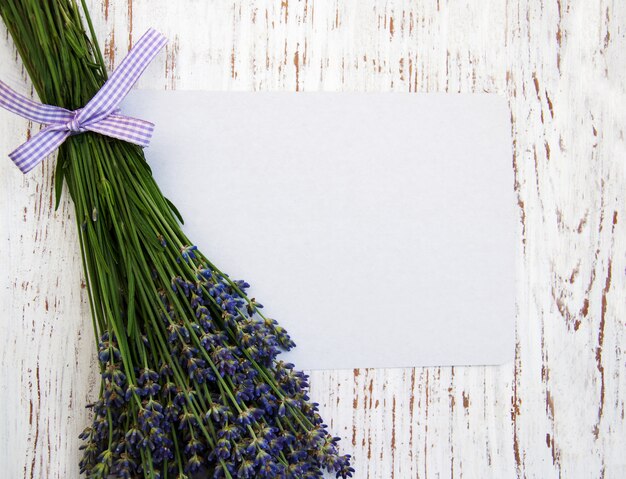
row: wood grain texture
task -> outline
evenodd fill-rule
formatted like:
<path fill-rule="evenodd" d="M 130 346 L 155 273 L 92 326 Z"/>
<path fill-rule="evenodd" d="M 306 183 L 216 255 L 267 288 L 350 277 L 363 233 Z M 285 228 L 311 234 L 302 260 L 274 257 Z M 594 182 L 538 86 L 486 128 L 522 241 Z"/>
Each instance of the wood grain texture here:
<path fill-rule="evenodd" d="M 91 11 L 110 66 L 117 66 L 134 40 L 151 25 L 168 35 L 170 43 L 139 82 L 140 87 L 223 90 L 496 92 L 508 98 L 513 126 L 515 183 L 521 232 L 518 259 L 516 344 L 515 363 L 496 367 L 365 370 L 312 373 L 312 394 L 332 429 L 343 438 L 343 448 L 355 456 L 356 478 L 601 478 L 626 478 L 625 364 L 624 360 L 626 256 L 625 128 L 626 3 L 620 0 L 350 1 L 313 1 L 90 0 Z M 56 213 L 52 205 L 52 159 L 24 177 L 7 159 L 0 161 L 0 275 L 2 384 L 0 388 L 0 467 L 7 478 L 78 478 L 78 433 L 87 423 L 86 402 L 97 395 L 92 330 L 78 252 L 72 207 L 65 200 Z M 23 91 L 32 90 L 5 29 L 0 27 L 0 77 Z M 24 140 L 36 126 L 2 112 L 0 150 L 3 155 Z"/>

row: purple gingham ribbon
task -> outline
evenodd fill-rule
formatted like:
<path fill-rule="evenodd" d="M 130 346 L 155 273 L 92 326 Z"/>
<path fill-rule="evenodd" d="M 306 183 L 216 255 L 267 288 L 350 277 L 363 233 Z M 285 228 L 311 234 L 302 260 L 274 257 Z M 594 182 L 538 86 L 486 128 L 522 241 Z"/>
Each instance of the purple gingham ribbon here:
<path fill-rule="evenodd" d="M 58 107 L 35 102 L 17 93 L 0 80 L 0 106 L 27 119 L 47 126 L 11 153 L 9 157 L 25 174 L 55 150 L 71 135 L 89 131 L 130 142 L 142 146 L 148 146 L 155 125 L 149 122 L 119 114 L 119 105 L 152 60 L 168 40 L 153 28 L 144 34 L 101 88 L 83 108 L 73 111 Z"/>

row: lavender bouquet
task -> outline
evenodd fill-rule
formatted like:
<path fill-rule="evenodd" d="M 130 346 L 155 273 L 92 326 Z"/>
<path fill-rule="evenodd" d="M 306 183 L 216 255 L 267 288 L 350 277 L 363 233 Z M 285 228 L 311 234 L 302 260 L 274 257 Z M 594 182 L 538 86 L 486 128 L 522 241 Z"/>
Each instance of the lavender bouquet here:
<path fill-rule="evenodd" d="M 181 229 L 182 220 L 173 205 L 162 195 L 139 146 L 91 132 L 71 136 L 60 145 L 54 181 L 58 203 L 64 179 L 74 204 L 100 364 L 101 382 L 99 398 L 92 406 L 94 422 L 80 435 L 84 441 L 80 470 L 90 478 L 183 478 L 193 477 L 234 478 L 319 478 L 325 469 L 343 478 L 351 476 L 350 457 L 338 455 L 337 438 L 331 436 L 308 394 L 307 376 L 277 358 L 278 354 L 295 346 L 286 331 L 274 320 L 263 315 L 261 304 L 247 295 L 248 283 L 231 279 L 195 247 Z M 84 0 L 79 7 L 76 0 L 1 0 L 0 11 L 41 101 L 71 110 L 82 108 L 99 90 L 108 77 Z M 81 14 L 90 33 L 86 33 Z"/>

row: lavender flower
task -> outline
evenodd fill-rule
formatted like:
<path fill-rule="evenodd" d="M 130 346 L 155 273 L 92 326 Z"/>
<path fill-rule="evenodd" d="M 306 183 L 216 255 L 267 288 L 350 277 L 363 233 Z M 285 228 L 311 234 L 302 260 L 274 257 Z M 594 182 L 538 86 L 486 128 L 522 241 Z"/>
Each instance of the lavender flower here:
<path fill-rule="evenodd" d="M 158 366 L 135 368 L 129 381 L 125 375 L 115 336 L 108 332 L 101 337 L 99 357 L 104 363 L 102 377 L 105 385 L 102 406 L 97 406 L 93 425 L 81 436 L 86 442 L 82 468 L 86 472 L 98 474 L 107 469 L 121 477 L 135 477 L 145 465 L 145 457 L 149 457 L 152 470 L 164 473 L 171 469 L 182 477 L 188 477 L 203 468 L 212 469 L 214 477 L 238 478 L 319 477 L 324 468 L 343 478 L 351 477 L 350 456 L 338 454 L 337 438 L 330 436 L 318 413 L 317 404 L 309 401 L 307 376 L 288 363 L 276 359 L 280 351 L 294 346 L 288 334 L 275 320 L 266 318 L 259 312 L 261 305 L 245 296 L 248 283 L 232 280 L 201 262 L 197 248 L 186 248 L 181 263 L 191 267 L 187 278 L 180 272 L 165 284 L 157 284 L 156 304 L 166 313 L 154 324 L 157 328 L 146 332 L 150 344 L 160 345 L 157 353 Z M 110 450 L 105 437 L 110 432 L 121 438 L 116 449 Z M 110 413 L 114 419 L 110 425 L 107 418 Z"/>

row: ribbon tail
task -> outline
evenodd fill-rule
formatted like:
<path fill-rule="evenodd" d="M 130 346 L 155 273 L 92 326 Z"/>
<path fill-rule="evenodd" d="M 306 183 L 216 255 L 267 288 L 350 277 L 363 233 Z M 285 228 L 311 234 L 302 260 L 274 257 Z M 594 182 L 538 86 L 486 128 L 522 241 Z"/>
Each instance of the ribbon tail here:
<path fill-rule="evenodd" d="M 94 124 L 86 125 L 85 129 L 111 137 L 133 143 L 143 147 L 148 146 L 154 130 L 154 124 L 146 121 L 131 117 L 120 115 L 111 115 Z"/>
<path fill-rule="evenodd" d="M 21 145 L 8 156 L 23 173 L 27 173 L 49 155 L 55 151 L 66 139 L 70 135 L 69 131 L 60 129 L 54 126 L 45 128 L 36 134 L 29 140 Z"/>
<path fill-rule="evenodd" d="M 166 45 L 167 39 L 160 33 L 153 29 L 149 29 L 139 40 L 101 88 L 87 104 L 79 114 L 76 119 L 83 125 L 95 124 L 107 117 L 115 110 L 137 81 L 141 75 L 161 49 Z"/>
<path fill-rule="evenodd" d="M 73 113 L 61 107 L 43 104 L 32 100 L 18 93 L 0 80 L 0 107 L 27 119 L 41 124 L 64 123 L 73 120 Z"/>

